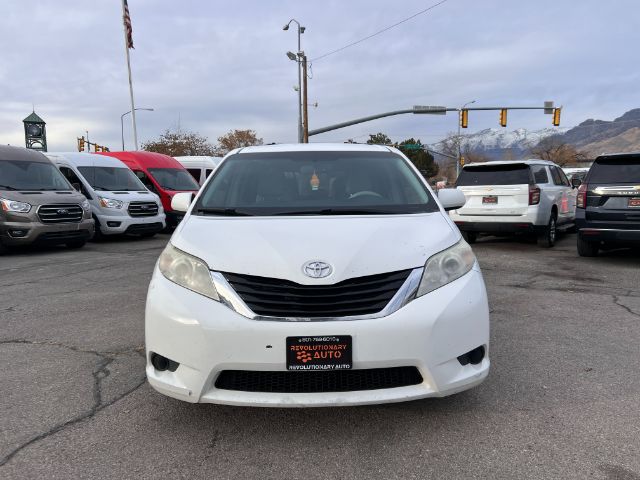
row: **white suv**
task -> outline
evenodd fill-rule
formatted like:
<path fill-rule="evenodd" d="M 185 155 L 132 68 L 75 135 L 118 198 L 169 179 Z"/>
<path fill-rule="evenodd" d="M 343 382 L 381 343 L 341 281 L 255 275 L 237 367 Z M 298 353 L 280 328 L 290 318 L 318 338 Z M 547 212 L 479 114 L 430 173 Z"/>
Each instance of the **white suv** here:
<path fill-rule="evenodd" d="M 497 161 L 469 164 L 464 167 L 457 180 L 456 187 L 463 192 L 467 200 L 463 208 L 452 211 L 450 215 L 469 243 L 474 243 L 479 233 L 498 234 L 512 232 L 533 233 L 537 235 L 539 246 L 552 247 L 555 243 L 557 231 L 575 228 L 575 217 L 577 190 L 572 186 L 561 168 L 552 162 L 541 160 L 522 160 L 520 161 Z"/>
<path fill-rule="evenodd" d="M 192 193 L 177 193 L 172 200 L 172 209 L 187 212 L 158 261 L 149 287 L 146 308 L 147 379 L 157 391 L 184 401 L 285 407 L 345 405 L 393 402 L 449 395 L 478 385 L 489 373 L 489 313 L 484 281 L 474 254 L 445 211 L 464 205 L 464 194 L 453 189 L 443 190 L 437 198 L 411 162 L 397 150 L 382 145 L 304 144 L 246 147 L 229 153 L 192 201 Z"/>

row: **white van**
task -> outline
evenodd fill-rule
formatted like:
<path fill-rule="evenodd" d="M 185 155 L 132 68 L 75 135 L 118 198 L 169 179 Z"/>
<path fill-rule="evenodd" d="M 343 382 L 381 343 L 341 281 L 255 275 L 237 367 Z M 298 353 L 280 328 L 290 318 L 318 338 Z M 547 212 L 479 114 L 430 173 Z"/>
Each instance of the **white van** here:
<path fill-rule="evenodd" d="M 381 145 L 315 144 L 251 146 L 230 152 L 196 196 L 185 191 L 172 196 L 172 209 L 186 213 L 155 267 L 146 302 L 147 377 L 151 386 L 163 394 L 190 402 L 286 407 L 351 405 L 392 402 L 449 395 L 478 385 L 489 373 L 489 311 L 484 282 L 475 255 L 445 211 L 464 206 L 464 193 L 454 189 L 442 189 L 436 197 L 416 168 L 400 151 Z"/>
<path fill-rule="evenodd" d="M 45 153 L 72 185 L 86 196 L 90 203 L 94 219 L 96 223 L 95 236 L 122 234 L 133 234 L 151 237 L 165 228 L 165 215 L 159 197 L 147 189 L 130 169 L 119 160 L 111 157 L 86 153 L 73 152 L 69 153 Z"/>
<path fill-rule="evenodd" d="M 222 157 L 204 156 L 176 156 L 175 159 L 182 164 L 198 183 L 202 186 L 211 173 L 213 172 L 222 159 Z"/>

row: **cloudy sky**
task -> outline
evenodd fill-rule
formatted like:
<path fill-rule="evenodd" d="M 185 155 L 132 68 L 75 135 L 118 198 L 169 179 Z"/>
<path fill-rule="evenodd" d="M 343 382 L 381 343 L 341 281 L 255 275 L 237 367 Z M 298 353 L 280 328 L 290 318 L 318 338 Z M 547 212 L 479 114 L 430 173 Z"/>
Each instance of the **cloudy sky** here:
<path fill-rule="evenodd" d="M 438 0 L 333 0 L 281 1 L 129 0 L 135 48 L 131 53 L 137 107 L 155 108 L 153 112 L 138 112 L 139 137 L 142 142 L 177 127 L 207 135 L 212 142 L 231 129 L 253 128 L 267 143 L 296 141 L 297 102 L 295 65 L 284 53 L 296 49 L 296 29 L 281 30 L 291 17 L 304 24 L 303 49 L 313 61 L 309 87 L 310 116 L 311 129 L 355 118 L 419 104 L 455 107 L 475 99 L 478 106 L 537 106 L 550 99 L 563 106 L 562 126 L 572 126 L 588 118 L 612 119 L 640 104 L 639 30 L 640 6 L 637 0 L 586 0 L 574 1 L 452 0 L 368 40 L 321 59 L 314 59 L 383 29 L 434 4 Z M 130 110 L 120 0 L 3 0 L 0 4 L 0 143 L 24 145 L 22 119 L 34 109 L 47 123 L 49 151 L 73 150 L 76 138 L 88 130 L 91 140 L 119 150 L 120 142 L 120 114 Z M 413 136 L 431 144 L 457 128 L 457 115 L 440 116 L 407 115 L 383 119 L 312 137 L 312 141 L 366 140 L 369 133 L 386 132 L 396 141 Z M 524 113 L 510 112 L 508 129 L 550 127 L 551 117 L 540 112 Z M 469 133 L 497 125 L 497 112 L 471 113 Z M 129 121 L 125 125 L 126 148 L 133 148 Z"/>

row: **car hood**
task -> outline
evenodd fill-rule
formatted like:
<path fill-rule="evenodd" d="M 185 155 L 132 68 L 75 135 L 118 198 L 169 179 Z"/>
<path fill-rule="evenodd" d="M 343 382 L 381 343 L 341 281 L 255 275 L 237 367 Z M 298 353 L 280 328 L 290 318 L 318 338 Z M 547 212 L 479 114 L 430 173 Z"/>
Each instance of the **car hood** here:
<path fill-rule="evenodd" d="M 151 192 L 146 192 L 142 193 L 138 191 L 96 191 L 96 195 L 105 198 L 123 201 L 123 202 L 144 201 L 154 201 L 158 203 L 160 202 L 159 197 L 155 194 Z"/>
<path fill-rule="evenodd" d="M 79 204 L 86 200 L 83 195 L 74 190 L 68 191 L 47 191 L 25 190 L 14 191 L 0 190 L 0 197 L 10 200 L 25 202 L 35 206 L 46 204 L 63 203 L 70 203 Z"/>
<path fill-rule="evenodd" d="M 211 217 L 190 216 L 181 223 L 171 239 L 173 246 L 205 261 L 211 270 L 285 279 L 301 284 L 333 284 L 349 278 L 422 267 L 430 256 L 449 247 L 459 240 L 460 234 L 440 212 L 424 214 L 381 216 L 360 216 L 292 217 L 283 218 L 265 217 Z M 308 261 L 323 261 L 333 266 L 332 275 L 322 279 L 312 279 L 303 274 L 302 266 Z"/>

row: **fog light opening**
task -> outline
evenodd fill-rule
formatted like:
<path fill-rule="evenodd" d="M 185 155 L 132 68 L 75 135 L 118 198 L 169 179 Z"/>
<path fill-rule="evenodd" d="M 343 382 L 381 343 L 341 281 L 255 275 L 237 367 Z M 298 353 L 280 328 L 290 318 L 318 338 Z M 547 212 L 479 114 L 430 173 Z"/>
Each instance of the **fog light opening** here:
<path fill-rule="evenodd" d="M 480 363 L 483 359 L 485 355 L 485 346 L 480 346 L 458 357 L 457 358 L 460 364 L 464 366 L 468 364 L 476 365 Z"/>
<path fill-rule="evenodd" d="M 121 222 L 115 221 L 108 221 L 107 224 L 108 227 L 113 227 L 111 228 L 118 227 L 121 225 Z"/>
<path fill-rule="evenodd" d="M 27 229 L 10 229 L 8 234 L 12 237 L 17 238 L 21 238 L 27 236 L 29 230 Z"/>
<path fill-rule="evenodd" d="M 176 371 L 179 365 L 179 363 L 169 359 L 165 357 L 154 352 L 152 352 L 150 358 L 151 363 L 157 371 L 164 371 L 168 370 L 172 372 Z"/>

